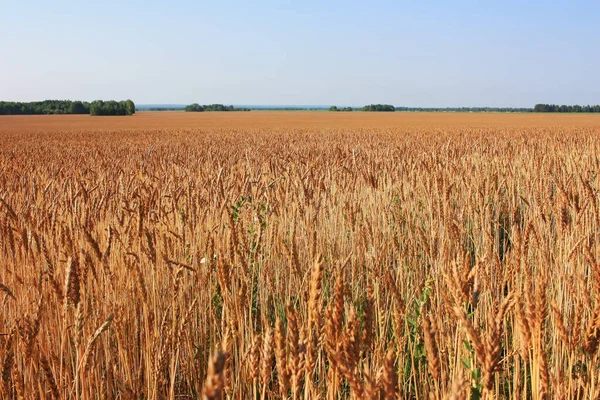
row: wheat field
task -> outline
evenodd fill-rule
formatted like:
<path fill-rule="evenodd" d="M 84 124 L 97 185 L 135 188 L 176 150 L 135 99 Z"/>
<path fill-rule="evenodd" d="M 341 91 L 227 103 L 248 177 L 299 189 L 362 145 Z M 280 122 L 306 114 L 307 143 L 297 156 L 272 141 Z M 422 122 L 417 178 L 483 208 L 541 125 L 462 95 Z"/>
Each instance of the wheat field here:
<path fill-rule="evenodd" d="M 597 399 L 600 395 L 598 348 L 600 340 L 600 117 L 561 115 L 304 113 L 254 112 L 230 114 L 141 113 L 131 117 L 43 116 L 0 118 L 0 387 L 1 399 L 363 399 Z"/>

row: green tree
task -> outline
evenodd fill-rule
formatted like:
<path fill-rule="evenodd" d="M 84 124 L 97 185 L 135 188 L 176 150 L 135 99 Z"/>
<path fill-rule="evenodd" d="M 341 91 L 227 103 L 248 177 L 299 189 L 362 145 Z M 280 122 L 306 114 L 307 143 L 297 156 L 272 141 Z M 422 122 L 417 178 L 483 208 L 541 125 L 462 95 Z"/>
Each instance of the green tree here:
<path fill-rule="evenodd" d="M 129 99 L 127 100 L 126 101 L 127 109 L 127 113 L 128 115 L 132 115 L 135 114 L 135 105 L 133 101 Z"/>

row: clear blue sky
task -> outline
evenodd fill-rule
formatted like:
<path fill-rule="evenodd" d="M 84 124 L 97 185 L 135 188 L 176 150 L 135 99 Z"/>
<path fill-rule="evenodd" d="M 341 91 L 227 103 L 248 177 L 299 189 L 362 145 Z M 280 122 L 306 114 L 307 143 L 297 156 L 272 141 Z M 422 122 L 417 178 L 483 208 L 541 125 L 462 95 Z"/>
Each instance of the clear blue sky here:
<path fill-rule="evenodd" d="M 258 1 L 53 0 L 0 0 L 0 99 L 18 101 L 53 99 L 132 99 L 137 103 L 315 104 L 360 105 L 374 102 L 413 106 L 531 106 L 539 102 L 567 104 L 600 104 L 600 1 L 400 1 Z"/>

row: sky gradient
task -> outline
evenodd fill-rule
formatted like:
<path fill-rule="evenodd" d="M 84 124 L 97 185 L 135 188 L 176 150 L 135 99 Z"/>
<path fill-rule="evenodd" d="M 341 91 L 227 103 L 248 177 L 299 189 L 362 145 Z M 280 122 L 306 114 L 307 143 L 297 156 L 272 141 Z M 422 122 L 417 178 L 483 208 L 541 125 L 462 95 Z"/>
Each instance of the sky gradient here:
<path fill-rule="evenodd" d="M 449 106 L 488 106 L 533 107 L 534 103 L 600 104 L 600 2 L 596 1 L 481 1 L 374 2 L 340 1 L 176 1 L 132 1 L 0 0 L 0 100 L 29 101 L 48 99 L 131 99 L 140 104 L 171 103 L 175 104 L 202 103 L 291 105 L 298 104 L 359 106 L 371 103 L 388 103 L 398 106 L 444 107 Z"/>

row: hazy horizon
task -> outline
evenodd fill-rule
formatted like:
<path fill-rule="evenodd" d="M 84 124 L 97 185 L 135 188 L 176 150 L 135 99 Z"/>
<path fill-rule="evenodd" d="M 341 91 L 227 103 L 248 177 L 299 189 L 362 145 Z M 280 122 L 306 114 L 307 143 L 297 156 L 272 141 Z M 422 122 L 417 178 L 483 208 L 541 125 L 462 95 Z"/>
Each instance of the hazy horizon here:
<path fill-rule="evenodd" d="M 359 106 L 376 102 L 411 107 L 532 107 L 537 103 L 576 104 L 600 104 L 600 54 L 592 48 L 599 31 L 600 3 L 590 1 L 556 2 L 533 1 L 525 4 L 515 1 L 492 4 L 464 1 L 450 5 L 439 0 L 421 4 L 382 1 L 376 4 L 344 2 L 240 2 L 200 3 L 189 0 L 166 4 L 155 1 L 104 2 L 95 4 L 64 0 L 49 2 L 27 0 L 2 3 L 0 33 L 6 39 L 0 48 L 0 101 L 130 99 L 139 104 L 168 104 L 309 105 Z"/>

